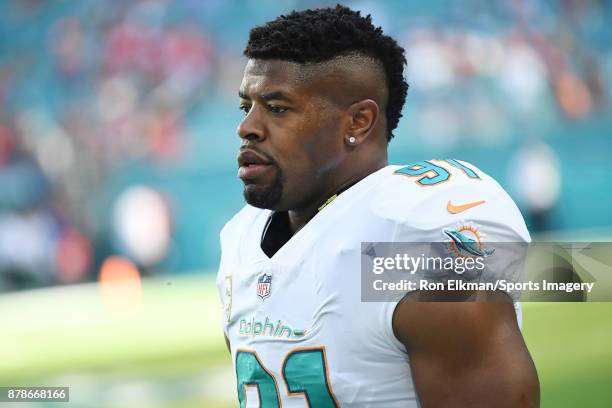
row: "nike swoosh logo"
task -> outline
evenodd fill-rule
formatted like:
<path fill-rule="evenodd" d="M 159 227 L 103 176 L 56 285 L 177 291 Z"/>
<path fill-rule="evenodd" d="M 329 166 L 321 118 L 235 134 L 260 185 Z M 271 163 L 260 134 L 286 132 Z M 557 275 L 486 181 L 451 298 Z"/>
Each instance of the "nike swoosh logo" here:
<path fill-rule="evenodd" d="M 447 204 L 447 210 L 452 214 L 457 214 L 477 206 L 485 203 L 486 201 L 484 200 L 472 202 L 460 205 L 453 205 L 450 200 L 449 200 Z"/>

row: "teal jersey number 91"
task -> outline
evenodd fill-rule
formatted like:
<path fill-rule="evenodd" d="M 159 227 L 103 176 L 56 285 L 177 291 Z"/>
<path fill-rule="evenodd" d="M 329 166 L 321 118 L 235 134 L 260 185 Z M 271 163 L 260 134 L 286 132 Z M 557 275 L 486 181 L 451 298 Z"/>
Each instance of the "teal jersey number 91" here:
<path fill-rule="evenodd" d="M 325 351 L 322 347 L 295 349 L 290 351 L 285 358 L 281 370 L 287 391 L 289 396 L 303 394 L 308 406 L 325 408 L 338 406 L 329 383 Z M 257 387 L 260 407 L 281 408 L 278 385 L 276 379 L 263 365 L 254 351 L 238 350 L 236 356 L 236 370 L 239 402 L 241 408 L 246 408 L 246 388 L 252 386 Z"/>

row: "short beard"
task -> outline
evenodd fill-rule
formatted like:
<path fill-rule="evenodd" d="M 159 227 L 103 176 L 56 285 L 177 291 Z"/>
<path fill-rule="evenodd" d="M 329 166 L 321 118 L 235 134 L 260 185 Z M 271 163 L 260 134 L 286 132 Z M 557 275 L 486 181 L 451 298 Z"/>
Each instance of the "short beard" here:
<path fill-rule="evenodd" d="M 243 193 L 246 202 L 254 207 L 266 209 L 273 209 L 277 206 L 281 199 L 283 191 L 283 176 L 280 168 L 276 165 L 276 176 L 270 186 L 258 186 L 255 184 L 246 184 Z"/>

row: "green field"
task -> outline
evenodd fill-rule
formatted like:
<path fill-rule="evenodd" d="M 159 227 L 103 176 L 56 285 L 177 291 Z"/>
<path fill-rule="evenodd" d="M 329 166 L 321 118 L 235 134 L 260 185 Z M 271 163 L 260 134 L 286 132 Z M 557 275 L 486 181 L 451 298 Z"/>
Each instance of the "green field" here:
<path fill-rule="evenodd" d="M 542 396 L 542 407 L 612 407 L 612 303 L 525 303 L 524 308 L 524 323 L 523 330 L 528 346 L 536 365 L 540 379 Z"/>
<path fill-rule="evenodd" d="M 143 283 L 143 300 L 139 309 L 128 315 L 119 315 L 106 307 L 95 284 L 37 290 L 0 296 L 0 385 L 58 385 L 71 387 L 71 407 L 151 407 L 211 407 L 216 408 L 235 406 L 233 398 L 234 388 L 229 358 L 221 335 L 220 312 L 213 282 L 210 278 L 195 277 L 173 278 L 153 278 Z M 609 407 L 612 403 L 612 303 L 525 303 L 524 308 L 524 334 L 537 367 L 541 383 L 543 407 Z M 59 404 L 21 404 L 17 407 L 51 407 Z"/>

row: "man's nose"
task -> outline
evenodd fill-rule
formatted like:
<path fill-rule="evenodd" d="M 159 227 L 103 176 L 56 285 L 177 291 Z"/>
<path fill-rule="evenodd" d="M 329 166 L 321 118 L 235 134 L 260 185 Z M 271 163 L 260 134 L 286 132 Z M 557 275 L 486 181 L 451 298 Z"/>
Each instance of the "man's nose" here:
<path fill-rule="evenodd" d="M 261 141 L 265 138 L 265 134 L 264 127 L 261 121 L 261 116 L 256 107 L 252 107 L 243 119 L 238 126 L 237 131 L 238 136 L 243 140 L 254 141 Z"/>

